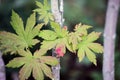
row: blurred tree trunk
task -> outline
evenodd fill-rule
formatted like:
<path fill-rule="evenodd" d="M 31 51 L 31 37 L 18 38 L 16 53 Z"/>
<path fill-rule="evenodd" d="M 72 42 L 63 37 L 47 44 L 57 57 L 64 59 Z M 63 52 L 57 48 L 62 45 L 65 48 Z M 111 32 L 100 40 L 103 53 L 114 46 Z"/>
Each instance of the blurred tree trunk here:
<path fill-rule="evenodd" d="M 2 52 L 0 50 L 0 80 L 6 80 L 6 78 L 5 67 L 4 62 L 2 58 Z M 3 0 L 0 0 L 0 4 L 1 6 L 1 1 Z"/>
<path fill-rule="evenodd" d="M 19 75 L 18 72 L 12 72 L 11 76 L 12 78 L 12 80 L 19 80 L 18 75 Z"/>
<path fill-rule="evenodd" d="M 5 67 L 4 62 L 2 58 L 2 53 L 0 51 L 0 80 L 6 80 L 5 71 Z"/>
<path fill-rule="evenodd" d="M 103 63 L 103 79 L 106 80 L 114 80 L 114 53 L 115 49 L 114 51 L 115 46 L 114 42 L 115 44 L 116 29 L 116 27 L 119 9 L 120 0 L 108 0 L 108 4 L 106 16 L 105 28 L 104 33 L 104 48 Z"/>
<path fill-rule="evenodd" d="M 55 19 L 55 22 L 58 22 L 61 26 L 62 28 L 63 22 L 63 0 L 51 0 L 51 7 L 53 15 Z M 60 80 L 60 64 L 57 65 L 53 67 L 52 66 L 53 77 L 54 75 L 54 80 Z M 52 56 L 56 57 L 56 54 L 53 48 Z M 60 62 L 60 58 L 57 58 L 59 62 Z"/>

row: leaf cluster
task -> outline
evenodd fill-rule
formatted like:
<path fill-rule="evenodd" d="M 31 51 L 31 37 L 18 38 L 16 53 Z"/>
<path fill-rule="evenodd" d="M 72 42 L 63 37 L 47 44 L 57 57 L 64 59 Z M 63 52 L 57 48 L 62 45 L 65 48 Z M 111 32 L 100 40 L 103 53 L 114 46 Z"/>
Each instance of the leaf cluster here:
<path fill-rule="evenodd" d="M 44 24 L 48 24 L 49 21 L 54 21 L 53 14 L 52 16 L 50 5 L 48 4 L 48 0 L 44 0 L 43 4 L 40 2 L 36 1 L 36 5 L 39 7 L 32 11 L 39 13 L 37 14 L 41 15 L 39 16 L 39 20 L 42 20 L 46 23 Z"/>
<path fill-rule="evenodd" d="M 85 56 L 87 56 L 88 59 L 96 65 L 96 55 L 93 53 L 102 53 L 103 51 L 103 46 L 102 48 L 101 44 L 94 42 L 95 41 L 98 39 L 101 33 L 99 32 L 94 32 L 94 31 L 90 33 L 88 33 L 88 29 L 92 27 L 93 26 L 86 25 L 82 25 L 81 23 L 76 25 L 74 31 L 72 32 L 70 32 L 63 28 L 60 28 L 60 25 L 58 23 L 52 22 L 51 23 L 51 28 L 52 26 L 53 30 L 44 30 L 39 33 L 39 37 L 43 38 L 44 39 L 42 43 L 41 41 L 42 46 L 41 47 L 42 49 L 49 50 L 53 48 L 57 49 L 56 50 L 61 46 L 62 46 L 61 53 L 59 54 L 64 54 L 66 53 L 66 49 L 67 49 L 73 53 L 77 53 L 77 55 L 79 59 L 80 63 L 82 61 Z"/>
<path fill-rule="evenodd" d="M 35 37 L 39 35 L 40 30 L 44 24 L 45 23 L 41 23 L 36 25 L 36 18 L 35 13 L 31 14 L 29 18 L 27 20 L 26 26 L 24 27 L 23 21 L 19 15 L 14 11 L 12 11 L 11 22 L 10 22 L 12 26 L 15 31 L 15 33 L 14 33 L 3 31 L 0 32 L 0 45 L 1 43 L 0 49 L 6 54 L 10 52 L 12 54 L 16 54 L 16 52 L 19 56 L 10 61 L 7 65 L 7 67 L 17 68 L 22 66 L 19 73 L 20 74 L 19 76 L 20 80 L 24 80 L 28 79 L 32 72 L 33 77 L 37 80 L 43 80 L 44 78 L 44 74 L 48 77 L 52 79 L 53 77 L 50 67 L 47 65 L 54 66 L 58 64 L 57 58 L 50 56 L 44 56 L 44 53 L 45 55 L 47 51 L 43 49 L 39 49 L 39 50 L 33 53 L 31 53 L 30 49 L 35 46 L 32 46 L 36 44 L 41 41 L 39 40 Z"/>
<path fill-rule="evenodd" d="M 32 72 L 33 77 L 37 80 L 43 80 L 45 75 L 50 78 L 53 79 L 52 71 L 51 70 L 49 66 L 54 66 L 58 64 L 59 63 L 57 59 L 55 57 L 49 56 L 45 56 L 48 50 L 55 49 L 54 51 L 55 51 L 57 57 L 61 57 L 66 53 L 66 49 L 72 52 L 73 53 L 77 54 L 80 63 L 84 58 L 85 57 L 87 57 L 89 61 L 90 61 L 96 65 L 97 65 L 96 61 L 96 57 L 95 53 L 101 53 L 103 52 L 103 48 L 101 44 L 95 42 L 100 36 L 101 33 L 99 32 L 94 32 L 88 33 L 88 29 L 92 27 L 93 26 L 86 25 L 82 25 L 81 23 L 76 25 L 74 30 L 73 32 L 69 32 L 66 27 L 61 28 L 61 26 L 57 23 L 53 21 L 53 17 L 51 13 L 50 12 L 50 7 L 48 4 L 47 0 L 44 0 L 44 2 L 43 4 L 37 1 L 36 0 L 36 5 L 40 8 L 35 9 L 34 11 L 27 20 L 26 23 L 26 25 L 24 26 L 22 18 L 14 11 L 12 11 L 11 21 L 10 22 L 12 27 L 15 31 L 15 33 L 14 33 L 3 31 L 0 32 L 0 49 L 5 53 L 11 52 L 9 53 L 14 54 L 16 54 L 16 52 L 19 56 L 10 61 L 7 65 L 7 67 L 17 68 L 19 67 L 23 67 L 20 69 L 19 76 L 20 80 L 24 80 L 28 79 Z M 31 52 L 31 50 L 34 46 L 35 45 L 41 41 L 36 38 L 37 37 L 39 37 L 43 39 L 43 40 L 41 43 L 40 49 L 35 51 L 36 52 Z M 36 16 L 35 12 L 39 12 L 37 13 L 40 14 L 40 19 L 43 19 L 44 23 L 42 23 L 36 24 Z M 40 30 L 43 26 L 44 24 L 48 24 L 48 22 L 50 22 L 51 30 Z"/>

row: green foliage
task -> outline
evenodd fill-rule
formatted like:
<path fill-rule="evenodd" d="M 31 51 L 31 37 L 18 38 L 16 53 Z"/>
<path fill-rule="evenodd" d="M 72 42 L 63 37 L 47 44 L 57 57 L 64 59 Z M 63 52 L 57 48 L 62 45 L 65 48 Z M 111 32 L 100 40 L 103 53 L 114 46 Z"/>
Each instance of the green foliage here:
<path fill-rule="evenodd" d="M 44 80 L 44 75 L 45 75 L 50 78 L 53 79 L 52 71 L 51 70 L 49 66 L 54 66 L 58 64 L 59 63 L 57 59 L 55 57 L 49 56 L 45 56 L 48 50 L 55 49 L 55 54 L 56 52 L 57 57 L 64 57 L 62 56 L 66 53 L 66 49 L 67 49 L 73 53 L 77 53 L 80 63 L 86 55 L 87 59 L 96 65 L 96 55 L 93 53 L 101 53 L 103 52 L 103 48 L 99 43 L 93 42 L 96 41 L 98 39 L 101 33 L 97 32 L 94 32 L 88 33 L 88 29 L 92 27 L 93 26 L 79 24 L 75 26 L 75 28 L 73 32 L 69 32 L 66 27 L 61 28 L 59 24 L 52 21 L 54 20 L 51 12 L 50 11 L 50 7 L 47 1 L 48 0 L 44 0 L 44 4 L 40 3 L 41 2 L 36 1 L 36 5 L 40 8 L 38 8 L 33 11 L 38 12 L 39 15 L 40 13 L 40 18 L 38 19 L 42 20 L 43 18 L 44 23 L 38 24 L 36 26 L 36 17 L 35 13 L 32 13 L 29 18 L 28 18 L 25 26 L 24 27 L 23 21 L 19 15 L 16 12 L 12 11 L 11 22 L 12 28 L 14 29 L 15 33 L 5 32 L 7 31 L 1 31 L 0 34 L 0 49 L 6 53 L 10 52 L 12 54 L 18 53 L 19 55 L 19 57 L 17 57 L 10 61 L 6 66 L 9 67 L 15 68 L 22 67 L 19 72 L 20 75 L 19 76 L 20 80 L 25 80 L 29 78 L 31 74 L 31 72 L 35 80 Z M 35 51 L 36 52 L 31 52 L 31 49 L 33 49 L 33 45 L 38 44 L 36 43 L 41 42 L 36 38 L 37 36 L 43 39 L 43 40 L 41 43 L 40 49 Z M 49 21 L 51 26 L 52 30 L 40 30 L 44 24 L 48 24 Z"/>
<path fill-rule="evenodd" d="M 103 47 L 98 43 L 94 43 L 94 41 L 98 39 L 101 33 L 97 32 L 90 32 L 92 33 L 88 34 L 88 29 L 92 27 L 93 26 L 86 25 L 82 25 L 81 23 L 75 26 L 74 32 L 69 32 L 63 28 L 63 29 L 59 27 L 61 26 L 57 23 L 53 22 L 51 22 L 51 28 L 52 26 L 53 30 L 44 30 L 39 33 L 39 37 L 42 37 L 44 39 L 42 43 L 40 44 L 42 44 L 41 48 L 47 50 L 51 50 L 49 49 L 55 48 L 56 50 L 62 46 L 61 53 L 58 54 L 61 55 L 66 53 L 66 48 L 72 52 L 76 53 L 76 51 L 79 59 L 79 62 L 80 60 L 81 62 L 86 55 L 88 59 L 96 65 L 96 54 L 95 56 L 94 52 L 97 53 L 102 53 L 103 51 Z"/>
<path fill-rule="evenodd" d="M 40 41 L 36 39 L 34 39 L 36 35 L 37 36 L 40 30 L 39 30 L 43 25 L 43 23 L 39 24 L 35 26 L 36 21 L 34 20 L 36 20 L 35 15 L 35 13 L 34 13 L 28 18 L 25 28 L 24 28 L 22 19 L 20 18 L 18 14 L 13 11 L 12 10 L 11 22 L 10 22 L 12 26 L 16 33 L 16 34 L 8 32 L 0 32 L 0 42 L 1 46 L 0 47 L 3 51 L 7 53 L 7 52 L 16 53 L 16 51 L 20 50 L 18 49 L 22 49 L 26 48 L 31 47 Z"/>
<path fill-rule="evenodd" d="M 36 5 L 39 7 L 33 11 L 36 12 L 39 14 L 40 14 L 39 19 L 39 20 L 43 20 L 45 23 L 46 24 L 50 21 L 54 21 L 54 19 L 52 13 L 50 11 L 51 9 L 49 3 L 48 5 L 48 0 L 44 0 L 44 4 L 43 4 L 40 2 L 36 1 Z"/>
<path fill-rule="evenodd" d="M 6 66 L 8 67 L 17 68 L 15 67 L 20 67 L 22 66 L 22 68 L 21 68 L 19 74 L 20 72 L 19 76 L 20 80 L 24 80 L 28 79 L 31 74 L 31 71 L 33 76 L 36 80 L 43 80 L 44 78 L 43 74 L 44 74 L 48 77 L 52 79 L 53 77 L 51 70 L 46 64 L 53 66 L 56 66 L 54 65 L 58 64 L 58 62 L 56 58 L 51 56 L 42 56 L 46 53 L 42 53 L 42 55 L 39 54 L 44 51 L 40 50 L 35 52 L 33 56 L 32 54 L 29 50 L 23 51 L 25 50 L 19 50 L 19 54 L 21 54 L 21 57 L 17 57 L 10 61 Z"/>
<path fill-rule="evenodd" d="M 89 34 L 83 35 L 81 39 L 81 41 L 82 42 L 78 43 L 78 55 L 79 61 L 82 61 L 85 56 L 86 55 L 91 62 L 93 62 L 96 66 L 96 57 L 94 53 L 94 52 L 97 53 L 102 53 L 103 51 L 103 47 L 98 43 L 94 43 L 94 41 L 98 39 L 101 33 L 97 32 L 92 32 Z"/>
<path fill-rule="evenodd" d="M 87 57 L 89 60 L 90 61 L 94 63 L 96 66 L 96 57 L 94 53 L 94 52 L 97 53 L 102 53 L 103 51 L 103 47 L 98 43 L 94 43 L 94 41 L 98 39 L 101 33 L 97 32 L 93 32 L 89 34 L 88 33 L 88 29 L 92 27 L 93 26 L 86 25 L 82 25 L 81 23 L 77 25 L 76 25 L 73 33 L 72 31 L 70 34 L 69 40 L 68 40 L 70 44 L 73 44 L 71 45 L 74 52 L 75 51 L 77 50 L 77 54 L 80 62 L 82 61 L 85 56 L 87 56 Z"/>
<path fill-rule="evenodd" d="M 51 23 L 51 28 L 52 26 L 53 30 L 44 30 L 39 33 L 39 37 L 43 38 L 45 40 L 40 44 L 42 44 L 41 47 L 43 49 L 49 50 L 53 48 L 57 48 L 57 46 L 62 46 L 63 47 L 62 51 L 65 55 L 66 51 L 66 47 L 71 50 L 70 51 L 72 51 L 72 49 L 71 49 L 69 43 L 68 42 L 68 38 L 69 34 L 68 36 L 68 31 L 63 28 L 60 28 L 60 25 L 58 23 L 52 22 Z"/>

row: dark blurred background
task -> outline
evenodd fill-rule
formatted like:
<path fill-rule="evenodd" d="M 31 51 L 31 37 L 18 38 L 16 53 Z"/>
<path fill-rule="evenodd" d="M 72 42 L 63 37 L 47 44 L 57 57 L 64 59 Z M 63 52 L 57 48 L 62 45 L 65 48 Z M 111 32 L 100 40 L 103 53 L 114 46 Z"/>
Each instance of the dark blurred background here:
<path fill-rule="evenodd" d="M 104 28 L 105 18 L 107 3 L 109 1 L 105 0 L 64 0 L 64 15 L 65 21 L 64 25 L 68 26 L 68 29 L 71 30 L 74 28 L 75 24 L 82 22 L 83 24 L 92 25 L 93 27 L 90 31 L 94 30 L 95 31 L 99 31 L 103 33 Z M 103 62 L 102 56 L 104 55 L 100 54 L 96 54 L 97 56 L 97 66 L 96 66 L 89 62 L 86 58 L 80 63 L 79 63 L 77 58 L 75 54 L 70 54 L 70 52 L 67 52 L 63 58 L 61 58 L 61 80 L 102 80 L 102 60 Z M 35 0 L 0 0 L 0 30 L 4 30 L 12 32 L 15 31 L 11 28 L 10 21 L 11 12 L 12 8 L 14 10 L 23 18 L 25 24 L 27 18 L 32 12 L 32 10 L 36 8 L 35 4 Z M 119 33 L 120 27 L 120 18 L 118 18 L 118 24 L 116 32 L 117 34 L 116 40 L 115 63 L 115 80 L 120 80 L 120 42 L 120 31 Z M 16 69 L 6 68 L 7 78 L 7 80 L 12 80 L 11 78 L 11 74 L 14 72 L 18 71 L 20 69 Z M 11 58 L 9 54 L 8 56 L 3 56 L 6 65 L 8 63 L 8 59 L 9 61 L 12 57 Z M 103 36 L 101 36 L 99 40 L 97 42 L 101 43 L 103 46 Z M 31 77 L 29 80 L 33 80 Z M 46 78 L 45 80 L 50 80 Z M 40 0 L 38 1 L 42 1 L 44 0 Z"/>

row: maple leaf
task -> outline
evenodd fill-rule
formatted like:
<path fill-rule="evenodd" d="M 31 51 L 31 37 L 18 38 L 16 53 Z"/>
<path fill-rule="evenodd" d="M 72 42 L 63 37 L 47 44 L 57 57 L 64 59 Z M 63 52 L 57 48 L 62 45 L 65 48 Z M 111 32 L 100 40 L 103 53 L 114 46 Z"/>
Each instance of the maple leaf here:
<path fill-rule="evenodd" d="M 12 11 L 11 22 L 10 22 L 12 26 L 16 33 L 17 34 L 4 31 L 1 31 L 0 34 L 0 45 L 1 43 L 0 49 L 6 53 L 9 52 L 11 52 L 11 54 L 16 53 L 17 50 L 18 52 L 18 50 L 26 48 L 31 47 L 40 41 L 36 39 L 34 39 L 38 34 L 40 30 L 40 29 L 43 25 L 43 23 L 39 24 L 35 26 L 36 21 L 34 20 L 36 20 L 35 15 L 35 13 L 32 14 L 27 20 L 27 22 L 25 28 L 24 27 L 23 22 L 21 18 L 16 12 Z"/>
<path fill-rule="evenodd" d="M 33 77 L 37 80 L 44 80 L 44 74 L 48 77 L 52 79 L 53 77 L 52 72 L 50 67 L 47 66 L 49 65 L 54 66 L 58 64 L 58 60 L 54 57 L 50 56 L 44 56 L 45 53 L 41 53 L 39 52 L 44 52 L 46 51 L 39 50 L 34 53 L 34 55 L 32 55 L 32 54 L 29 50 L 25 51 L 24 50 L 20 50 L 19 52 L 21 55 L 21 57 L 17 57 L 10 61 L 6 66 L 9 67 L 16 68 L 14 67 L 19 67 L 23 66 L 22 67 L 19 72 L 19 79 L 21 80 L 25 80 L 29 78 L 32 72 Z"/>
<path fill-rule="evenodd" d="M 94 52 L 97 53 L 102 53 L 103 51 L 103 47 L 100 45 L 102 44 L 96 43 L 93 42 L 98 39 L 100 35 L 100 33 L 98 32 L 91 32 L 91 33 L 83 37 L 82 36 L 82 40 L 78 45 L 78 55 L 79 61 L 82 61 L 85 56 L 86 55 L 90 61 L 94 63 L 96 66 L 96 57 L 94 53 Z"/>
<path fill-rule="evenodd" d="M 25 49 L 23 48 L 28 46 L 27 45 L 24 41 L 23 43 L 23 39 L 17 35 L 9 32 L 3 31 L 1 31 L 0 34 L 0 44 L 1 44 L 0 48 L 4 53 L 11 52 L 12 55 L 12 53 L 16 53 L 16 51 L 20 49 Z"/>
<path fill-rule="evenodd" d="M 68 42 L 68 37 L 69 35 L 67 30 L 63 28 L 61 28 L 59 24 L 55 22 L 51 22 L 51 26 L 53 30 L 44 30 L 39 33 L 39 37 L 43 38 L 44 39 L 42 43 L 41 42 L 42 46 L 41 44 L 41 49 L 44 49 L 49 50 L 53 48 L 55 48 L 56 51 L 58 56 L 63 56 L 65 54 L 66 50 L 66 48 L 67 48 L 72 51 L 71 48 L 71 47 Z M 60 49 L 59 47 L 58 49 L 58 44 L 59 46 L 60 47 Z M 61 47 L 60 46 L 62 45 L 62 47 Z M 59 52 L 60 51 L 62 52 Z"/>
<path fill-rule="evenodd" d="M 61 27 L 57 22 L 53 22 L 51 21 L 50 23 L 53 30 L 59 38 L 62 38 L 67 37 L 69 32 L 68 31 L 63 28 L 65 27 L 61 28 Z"/>
<path fill-rule="evenodd" d="M 43 4 L 40 2 L 36 1 L 36 5 L 39 7 L 33 11 L 36 12 L 39 14 L 40 14 L 40 15 L 39 19 L 44 21 L 46 25 L 49 21 L 54 21 L 54 19 L 52 13 L 50 12 L 51 8 L 50 10 L 50 5 L 49 5 L 47 0 L 44 0 L 44 4 Z"/>
<path fill-rule="evenodd" d="M 55 40 L 57 38 L 57 34 L 53 31 L 47 30 L 42 30 L 39 34 L 40 37 L 46 40 Z"/>
<path fill-rule="evenodd" d="M 82 37 L 88 34 L 87 30 L 92 27 L 87 25 L 82 25 L 81 22 L 79 25 L 78 23 L 75 27 L 74 32 L 69 33 L 69 37 L 68 41 L 70 45 L 71 43 L 72 48 L 74 53 L 76 53 L 76 51 L 78 47 L 78 43 L 80 43 L 82 39 Z"/>
<path fill-rule="evenodd" d="M 92 26 L 87 25 L 83 25 L 80 23 L 76 25 L 74 31 L 79 34 L 82 35 L 87 35 L 88 33 L 88 31 L 86 31 L 90 28 L 92 28 Z"/>

